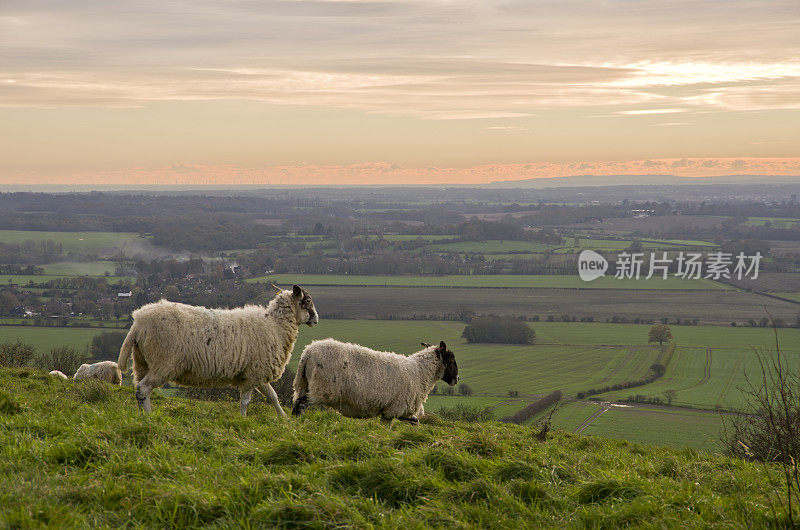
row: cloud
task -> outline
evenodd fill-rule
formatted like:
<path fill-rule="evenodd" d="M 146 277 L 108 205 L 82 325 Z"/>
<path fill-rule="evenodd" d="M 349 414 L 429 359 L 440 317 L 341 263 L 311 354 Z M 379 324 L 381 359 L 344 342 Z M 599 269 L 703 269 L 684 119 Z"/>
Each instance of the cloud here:
<path fill-rule="evenodd" d="M 0 26 L 0 79 L 16 81 L 13 88 L 0 82 L 0 106 L 93 106 L 132 107 L 163 101 L 249 100 L 289 105 L 313 105 L 433 119 L 474 119 L 480 116 L 522 116 L 543 108 L 622 107 L 623 115 L 636 115 L 641 106 L 658 103 L 658 109 L 691 107 L 697 110 L 738 110 L 799 108 L 800 44 L 796 37 L 797 8 L 794 0 L 699 2 L 668 0 L 614 2 L 517 0 L 499 2 L 282 0 L 273 2 L 186 0 L 167 2 L 139 0 L 69 2 L 6 0 Z"/>

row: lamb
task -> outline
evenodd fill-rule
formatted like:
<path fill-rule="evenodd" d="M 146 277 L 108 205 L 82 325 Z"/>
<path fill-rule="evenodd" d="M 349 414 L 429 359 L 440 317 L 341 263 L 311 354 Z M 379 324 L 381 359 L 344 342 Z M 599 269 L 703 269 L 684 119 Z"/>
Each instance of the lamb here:
<path fill-rule="evenodd" d="M 381 417 L 384 422 L 394 418 L 414 424 L 418 423 L 417 415 L 423 413 L 423 403 L 432 389 L 440 378 L 452 387 L 459 381 L 458 368 L 454 356 L 443 341 L 436 347 L 422 343 L 426 347 L 410 356 L 406 356 L 391 352 L 377 351 L 357 344 L 345 343 L 330 338 L 310 343 L 302 353 L 294 382 L 294 400 L 292 414 L 297 416 L 309 405 L 323 404 L 333 408 L 346 416 L 358 418 Z"/>
<path fill-rule="evenodd" d="M 129 356 L 133 356 L 133 369 L 137 400 L 140 408 L 146 412 L 151 411 L 150 396 L 152 390 L 168 382 L 195 387 L 211 387 L 232 386 L 240 391 L 240 413 L 245 416 L 254 388 L 268 397 L 281 418 L 286 416 L 270 383 L 280 378 L 289 360 L 302 323 L 312 326 L 318 324 L 318 315 L 308 292 L 295 284 L 291 290 L 280 290 L 267 306 L 251 305 L 235 309 L 210 309 L 161 300 L 144 306 L 133 312 L 133 324 L 123 343 L 118 360 L 119 366 L 126 372 Z"/>
<path fill-rule="evenodd" d="M 64 379 L 68 379 L 68 376 L 67 376 L 62 372 L 58 370 L 53 370 L 49 372 L 49 375 L 58 378 Z"/>
<path fill-rule="evenodd" d="M 121 372 L 117 364 L 113 361 L 103 361 L 92 364 L 82 364 L 72 378 L 77 380 L 86 379 L 97 379 L 112 384 L 116 384 L 120 385 L 122 380 Z"/>

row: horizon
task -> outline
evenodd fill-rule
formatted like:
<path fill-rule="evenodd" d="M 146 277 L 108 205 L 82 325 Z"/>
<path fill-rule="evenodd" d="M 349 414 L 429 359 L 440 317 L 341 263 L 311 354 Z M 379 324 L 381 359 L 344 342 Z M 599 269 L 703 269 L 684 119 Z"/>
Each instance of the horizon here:
<path fill-rule="evenodd" d="M 800 19 L 800 5 L 793 1 L 679 2 L 502 2 L 447 3 L 443 2 L 301 0 L 263 4 L 233 1 L 224 3 L 87 2 L 80 5 L 49 2 L 37 5 L 15 0 L 0 8 L 0 133 L 6 140 L 0 148 L 0 185 L 161 186 L 240 186 L 395 185 L 483 185 L 495 182 L 591 174 L 601 176 L 663 173 L 683 177 L 756 174 L 779 178 L 800 176 L 800 40 L 795 27 Z"/>

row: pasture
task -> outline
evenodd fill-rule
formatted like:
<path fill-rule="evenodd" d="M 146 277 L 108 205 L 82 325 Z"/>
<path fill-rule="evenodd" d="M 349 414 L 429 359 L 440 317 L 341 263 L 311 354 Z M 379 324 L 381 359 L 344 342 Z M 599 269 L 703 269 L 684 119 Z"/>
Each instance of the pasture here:
<path fill-rule="evenodd" d="M 57 232 L 10 230 L 0 230 L 0 242 L 7 244 L 22 244 L 27 241 L 41 241 L 50 240 L 61 244 L 64 253 L 75 252 L 86 254 L 110 254 L 116 251 L 123 251 L 127 252 L 140 249 L 148 240 L 135 233 L 111 232 Z"/>
<path fill-rule="evenodd" d="M 695 449 L 709 451 L 723 451 L 720 438 L 723 428 L 723 421 L 718 414 L 714 412 L 651 406 L 638 404 L 631 406 L 616 406 L 606 407 L 599 403 L 579 401 L 567 404 L 555 412 L 552 418 L 553 427 L 581 434 L 626 440 L 630 442 L 677 447 L 689 447 Z"/>
<path fill-rule="evenodd" d="M 549 315 L 560 320 L 563 314 L 578 317 L 590 317 L 599 323 L 616 316 L 632 320 L 637 318 L 658 321 L 663 317 L 671 319 L 698 319 L 701 324 L 718 324 L 726 326 L 735 320 L 741 325 L 749 319 L 759 320 L 766 316 L 765 308 L 775 317 L 794 323 L 800 308 L 796 303 L 762 296 L 752 292 L 733 290 L 678 290 L 576 289 L 520 288 L 500 290 L 450 287 L 435 290 L 428 287 L 309 286 L 321 315 L 363 319 L 410 318 L 420 319 L 430 315 L 454 315 L 463 310 L 471 310 L 486 314 L 535 317 L 546 321 Z M 286 280 L 297 280 L 298 276 L 286 276 Z"/>
<path fill-rule="evenodd" d="M 96 261 L 92 262 L 61 262 L 42 265 L 46 275 L 59 276 L 100 276 L 113 275 L 115 271 L 115 266 L 113 262 L 107 261 Z"/>
<path fill-rule="evenodd" d="M 86 350 L 94 336 L 104 330 L 93 329 L 53 327 L 13 326 L 0 326 L 0 342 L 13 342 L 17 340 L 34 345 L 39 353 L 44 353 L 57 346 L 68 346 Z"/>

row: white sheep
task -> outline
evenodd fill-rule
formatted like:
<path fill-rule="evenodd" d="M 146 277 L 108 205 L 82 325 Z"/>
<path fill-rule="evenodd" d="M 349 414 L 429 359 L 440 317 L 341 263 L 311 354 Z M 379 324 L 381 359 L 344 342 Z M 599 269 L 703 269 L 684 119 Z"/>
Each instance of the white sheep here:
<path fill-rule="evenodd" d="M 64 379 L 68 379 L 68 376 L 62 372 L 58 370 L 53 370 L 49 372 L 49 375 L 58 378 Z"/>
<path fill-rule="evenodd" d="M 146 412 L 150 411 L 150 395 L 152 390 L 168 382 L 195 387 L 236 387 L 240 393 L 240 412 L 245 416 L 254 388 L 270 399 L 279 416 L 285 416 L 274 390 L 269 383 L 280 378 L 290 358 L 300 324 L 314 325 L 319 321 L 311 296 L 295 284 L 292 290 L 280 290 L 267 307 L 252 305 L 230 310 L 198 307 L 163 300 L 144 306 L 133 312 L 133 324 L 123 343 L 117 364 L 126 372 L 128 360 L 132 353 L 134 380 L 137 386 L 136 397 L 140 407 Z"/>
<path fill-rule="evenodd" d="M 113 361 L 103 361 L 92 364 L 82 364 L 74 374 L 73 378 L 77 380 L 86 379 L 96 379 L 113 384 L 121 384 L 121 372 L 117 364 Z"/>
<path fill-rule="evenodd" d="M 292 411 L 294 415 L 302 413 L 306 406 L 321 404 L 336 409 L 345 416 L 363 418 L 379 416 L 386 422 L 394 418 L 417 424 L 417 415 L 423 412 L 423 403 L 432 389 L 440 378 L 453 387 L 458 381 L 458 369 L 454 355 L 442 340 L 437 348 L 423 343 L 424 349 L 408 356 L 390 352 L 378 351 L 351 343 L 344 343 L 331 338 L 310 343 L 303 351 L 294 382 L 294 402 Z"/>

